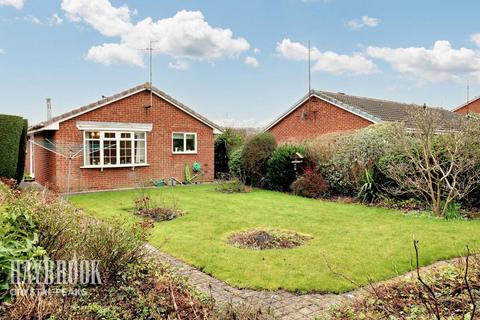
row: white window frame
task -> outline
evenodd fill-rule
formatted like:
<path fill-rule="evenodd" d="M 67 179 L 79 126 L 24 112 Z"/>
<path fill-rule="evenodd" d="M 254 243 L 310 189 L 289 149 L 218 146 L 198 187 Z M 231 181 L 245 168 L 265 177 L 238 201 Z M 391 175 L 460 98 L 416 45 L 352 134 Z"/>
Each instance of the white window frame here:
<path fill-rule="evenodd" d="M 196 132 L 184 132 L 179 131 L 175 132 L 172 132 L 171 139 L 171 148 L 172 154 L 197 154 L 198 152 L 198 137 Z M 174 143 L 173 144 L 174 135 L 177 134 L 183 134 L 183 147 L 184 151 L 174 151 L 173 147 Z M 195 139 L 195 150 L 193 151 L 186 151 L 186 135 L 194 135 Z"/>
<path fill-rule="evenodd" d="M 148 144 L 147 139 L 147 131 L 138 131 L 116 130 L 97 130 L 92 128 L 87 130 L 82 131 L 83 133 L 83 144 L 84 160 L 84 164 L 81 168 L 111 168 L 134 167 L 149 166 L 147 157 L 148 153 L 147 149 Z M 87 142 L 93 140 L 99 140 L 100 144 L 100 161 L 98 165 L 92 165 L 88 162 L 87 153 Z M 116 140 L 116 164 L 104 164 L 104 140 Z M 127 164 L 120 164 L 120 141 L 131 141 L 131 158 L 132 162 Z M 145 141 L 145 145 L 144 149 L 145 155 L 145 163 L 135 163 L 135 141 Z M 90 132 L 99 132 L 101 138 L 97 139 L 87 139 L 87 134 Z M 135 139 L 135 133 L 140 133 L 144 134 L 144 139 Z M 105 133 L 115 133 L 115 138 L 105 138 Z M 131 138 L 121 138 L 121 133 L 129 133 Z"/>

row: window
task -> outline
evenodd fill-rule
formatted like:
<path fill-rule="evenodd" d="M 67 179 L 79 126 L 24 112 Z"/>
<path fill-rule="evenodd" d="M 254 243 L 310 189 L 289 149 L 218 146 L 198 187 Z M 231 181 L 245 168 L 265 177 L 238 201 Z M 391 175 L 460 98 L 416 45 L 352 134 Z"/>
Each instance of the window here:
<path fill-rule="evenodd" d="M 85 149 L 85 160 L 84 165 L 87 167 L 116 167 L 142 165 L 146 164 L 146 132 L 141 132 L 85 131 L 84 135 L 85 139 L 84 147 Z"/>
<path fill-rule="evenodd" d="M 195 133 L 184 133 L 176 132 L 172 134 L 172 152 L 175 153 L 196 153 L 197 151 L 197 134 Z"/>

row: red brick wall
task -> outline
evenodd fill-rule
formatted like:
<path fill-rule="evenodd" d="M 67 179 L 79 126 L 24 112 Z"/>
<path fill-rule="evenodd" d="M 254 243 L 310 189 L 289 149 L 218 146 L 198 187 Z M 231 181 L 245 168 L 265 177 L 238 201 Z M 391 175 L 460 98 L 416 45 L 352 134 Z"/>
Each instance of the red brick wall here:
<path fill-rule="evenodd" d="M 83 132 L 77 129 L 76 121 L 124 122 L 139 123 L 153 123 L 153 130 L 147 133 L 147 157 L 148 167 L 124 168 L 115 168 L 93 169 L 81 168 L 84 164 L 83 154 L 72 161 L 70 187 L 72 191 L 99 190 L 132 187 L 152 179 L 167 179 L 173 177 L 183 181 L 185 164 L 187 160 L 191 166 L 193 162 L 198 162 L 202 165 L 204 176 L 199 180 L 212 181 L 214 173 L 214 140 L 213 129 L 187 114 L 159 97 L 154 96 L 153 107 L 148 109 L 143 106 L 150 104 L 150 96 L 148 92 L 144 91 L 102 107 L 61 123 L 59 130 L 55 132 L 54 138 L 56 142 L 83 144 Z M 172 133 L 176 132 L 197 132 L 197 154 L 184 155 L 172 154 Z M 57 162 L 53 166 L 55 172 L 48 180 L 52 187 L 64 193 L 67 189 L 68 161 L 57 156 Z M 47 165 L 35 170 L 36 178 L 39 182 L 44 183 L 46 171 L 53 165 L 49 161 Z"/>
<path fill-rule="evenodd" d="M 478 99 L 473 101 L 459 109 L 453 112 L 460 114 L 476 113 L 480 113 L 480 99 Z"/>
<path fill-rule="evenodd" d="M 274 126 L 268 130 L 275 136 L 278 142 L 282 142 L 296 140 L 298 141 L 328 133 L 353 130 L 363 128 L 372 124 L 372 122 L 335 106 L 316 97 L 312 97 L 304 103 Z M 307 118 L 301 116 L 304 109 L 307 113 Z"/>
<path fill-rule="evenodd" d="M 34 162 L 34 166 L 35 180 L 41 184 L 48 186 L 55 190 L 56 190 L 55 179 L 56 171 L 57 157 L 54 153 L 50 152 L 36 144 L 33 144 Z M 34 141 L 39 144 L 43 144 L 46 139 L 53 140 L 54 133 L 50 131 L 46 132 L 38 133 L 34 135 Z M 26 162 L 25 167 L 27 174 L 31 175 L 30 168 L 30 150 L 31 139 L 27 143 L 27 147 Z"/>

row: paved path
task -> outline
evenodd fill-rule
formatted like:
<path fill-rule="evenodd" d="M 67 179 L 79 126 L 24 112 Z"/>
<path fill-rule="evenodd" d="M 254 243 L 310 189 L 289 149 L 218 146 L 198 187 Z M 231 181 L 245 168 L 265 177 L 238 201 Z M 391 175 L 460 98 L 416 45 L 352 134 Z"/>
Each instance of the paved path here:
<path fill-rule="evenodd" d="M 284 291 L 260 291 L 248 289 L 241 289 L 235 288 L 215 278 L 210 276 L 187 264 L 161 251 L 148 244 L 148 250 L 162 261 L 170 265 L 181 275 L 189 278 L 189 282 L 199 290 L 212 297 L 219 303 L 232 303 L 236 304 L 245 303 L 250 304 L 256 307 L 262 307 L 263 310 L 270 310 L 277 319 L 288 320 L 313 319 L 324 312 L 331 306 L 343 300 L 347 299 L 352 296 L 346 294 L 342 295 L 328 294 L 306 294 L 302 295 L 289 293 Z"/>

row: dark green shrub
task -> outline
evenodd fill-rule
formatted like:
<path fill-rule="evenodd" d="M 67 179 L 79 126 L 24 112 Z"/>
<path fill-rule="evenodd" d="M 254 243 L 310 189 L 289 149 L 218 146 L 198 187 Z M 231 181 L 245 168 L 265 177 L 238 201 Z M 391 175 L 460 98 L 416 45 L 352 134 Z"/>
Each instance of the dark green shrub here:
<path fill-rule="evenodd" d="M 320 173 L 312 170 L 306 170 L 303 175 L 293 182 L 291 186 L 291 189 L 294 194 L 297 195 L 310 198 L 319 198 L 323 197 L 328 193 L 329 187 L 327 182 Z"/>
<path fill-rule="evenodd" d="M 242 162 L 242 157 L 243 147 L 240 147 L 231 152 L 230 157 L 228 162 L 228 166 L 230 174 L 235 177 L 244 182 L 244 170 L 245 172 Z"/>
<path fill-rule="evenodd" d="M 229 168 L 228 164 L 230 157 L 230 155 L 234 150 L 243 145 L 244 141 L 244 133 L 236 129 L 230 128 L 226 128 L 223 133 L 218 136 L 215 141 L 215 177 L 218 177 L 220 174 L 229 172 Z"/>
<path fill-rule="evenodd" d="M 462 218 L 461 209 L 461 205 L 458 203 L 454 202 L 450 202 L 444 210 L 444 216 L 446 220 L 457 220 Z M 442 201 L 442 207 L 445 207 L 445 201 Z"/>
<path fill-rule="evenodd" d="M 38 233 L 38 228 L 27 205 L 28 199 L 18 199 L 12 195 L 10 190 L 0 183 L 0 197 L 5 199 L 2 207 L 0 207 L 0 302 L 9 298 L 8 291 L 10 280 L 11 260 L 28 261 L 32 261 L 37 258 L 45 256 L 45 250 L 39 246 Z"/>
<path fill-rule="evenodd" d="M 363 203 L 371 203 L 378 199 L 380 195 L 380 192 L 378 188 L 377 181 L 376 183 L 377 172 L 375 168 L 365 169 L 365 174 L 363 183 L 357 196 L 358 199 Z"/>
<path fill-rule="evenodd" d="M 19 150 L 21 146 L 25 146 L 26 142 L 21 142 L 25 124 L 24 119 L 18 116 L 4 115 L 0 115 L 0 177 L 17 178 L 17 169 L 19 166 L 19 158 L 20 160 Z M 21 168 L 23 176 L 24 162 Z M 26 152 L 24 148 L 22 152 Z M 25 155 L 23 155 L 24 160 Z"/>
<path fill-rule="evenodd" d="M 16 179 L 19 184 L 23 179 L 25 168 L 26 153 L 27 143 L 28 121 L 24 118 L 23 125 L 23 129 L 20 138 L 18 156 L 16 175 L 15 179 Z"/>
<path fill-rule="evenodd" d="M 255 186 L 262 186 L 267 170 L 267 162 L 277 146 L 275 138 L 270 132 L 263 132 L 250 137 L 246 142 L 243 148 L 241 157 L 242 159 L 242 164 L 245 170 L 248 182 Z"/>
<path fill-rule="evenodd" d="M 305 146 L 301 145 L 285 144 L 278 147 L 272 154 L 267 163 L 267 175 L 269 187 L 275 190 L 284 191 L 288 191 L 291 184 L 296 178 L 296 173 L 294 169 L 294 165 L 291 161 L 295 158 L 295 154 L 298 153 L 304 157 L 305 155 Z M 297 171 L 301 170 L 300 165 L 297 165 Z"/>

